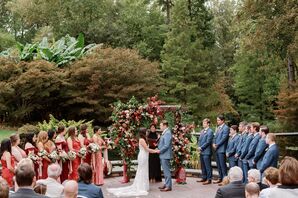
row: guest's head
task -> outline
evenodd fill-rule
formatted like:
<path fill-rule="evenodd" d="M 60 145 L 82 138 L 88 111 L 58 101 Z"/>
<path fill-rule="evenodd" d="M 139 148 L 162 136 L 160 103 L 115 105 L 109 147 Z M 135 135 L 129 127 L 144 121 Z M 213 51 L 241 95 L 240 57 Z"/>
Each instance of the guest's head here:
<path fill-rule="evenodd" d="M 260 126 L 261 125 L 257 122 L 253 122 L 252 125 L 252 132 L 255 133 L 259 132 Z"/>
<path fill-rule="evenodd" d="M 242 168 L 237 167 L 239 166 L 234 166 L 236 167 L 232 167 L 229 171 L 228 176 L 230 182 L 241 181 L 242 181 L 243 177 L 243 173 L 241 169 Z"/>
<path fill-rule="evenodd" d="M 246 198 L 257 198 L 259 197 L 260 189 L 259 185 L 257 183 L 251 182 L 252 183 L 248 183 L 245 187 L 245 192 Z"/>
<path fill-rule="evenodd" d="M 87 124 L 82 124 L 80 127 L 80 132 L 83 137 L 87 137 L 87 128 L 88 128 Z"/>
<path fill-rule="evenodd" d="M 262 138 L 267 137 L 265 136 L 269 133 L 269 129 L 268 126 L 263 125 L 261 126 L 260 127 L 259 133 Z"/>
<path fill-rule="evenodd" d="M 225 117 L 222 115 L 218 115 L 217 118 L 217 125 L 220 126 L 223 124 L 224 124 L 225 120 Z"/>
<path fill-rule="evenodd" d="M 266 143 L 270 145 L 275 143 L 276 139 L 276 138 L 275 134 L 271 133 L 268 133 L 266 137 Z"/>
<path fill-rule="evenodd" d="M 239 123 L 239 132 L 241 132 L 241 133 L 246 131 L 247 122 L 245 121 L 243 121 Z"/>
<path fill-rule="evenodd" d="M 270 186 L 272 186 L 277 184 L 279 180 L 279 171 L 278 169 L 273 167 L 268 167 L 270 168 L 267 168 L 264 172 L 265 183 Z"/>
<path fill-rule="evenodd" d="M 232 125 L 230 128 L 230 133 L 229 134 L 230 136 L 234 136 L 236 133 L 237 135 L 238 127 L 237 125 Z"/>
<path fill-rule="evenodd" d="M 77 134 L 76 133 L 76 128 L 74 127 L 69 127 L 68 130 L 68 136 L 73 139 L 74 138 L 75 138 Z"/>
<path fill-rule="evenodd" d="M 152 132 L 156 132 L 156 126 L 153 124 L 151 124 L 150 127 L 150 131 Z"/>
<path fill-rule="evenodd" d="M 48 133 L 48 138 L 49 140 L 53 140 L 56 136 L 56 131 L 53 129 L 49 129 L 47 133 Z"/>
<path fill-rule="evenodd" d="M 0 198 L 8 198 L 9 196 L 9 187 L 6 181 L 6 180 L 1 177 L 0 178 Z"/>
<path fill-rule="evenodd" d="M 92 169 L 90 165 L 86 163 L 84 163 L 80 165 L 78 169 L 79 179 L 80 182 L 84 182 L 86 184 L 91 184 L 92 182 Z"/>
<path fill-rule="evenodd" d="M 166 120 L 162 120 L 160 124 L 160 128 L 163 132 L 167 127 L 168 129 L 169 124 L 168 126 L 168 121 Z"/>
<path fill-rule="evenodd" d="M 35 183 L 36 179 L 35 174 L 33 162 L 30 159 L 26 158 L 24 159 L 22 159 L 18 164 L 15 172 L 16 182 L 19 187 L 33 187 Z"/>
<path fill-rule="evenodd" d="M 48 177 L 52 178 L 56 180 L 60 177 L 62 169 L 61 171 L 61 169 L 60 165 L 56 164 L 52 164 L 50 165 L 49 165 L 47 170 L 48 176 Z"/>
<path fill-rule="evenodd" d="M 19 134 L 14 133 L 14 135 L 13 133 L 10 137 L 11 145 L 14 146 L 18 146 L 20 143 L 20 139 Z"/>
<path fill-rule="evenodd" d="M 42 142 L 40 143 L 45 144 L 48 140 L 48 133 L 45 131 L 40 131 L 38 134 L 37 139 L 37 143 Z"/>
<path fill-rule="evenodd" d="M 46 194 L 47 186 L 43 184 L 38 184 L 34 187 L 34 191 L 39 194 L 44 195 Z"/>
<path fill-rule="evenodd" d="M 76 198 L 78 193 L 78 184 L 77 182 L 73 180 L 70 180 L 66 182 L 64 188 L 64 198 Z"/>
<path fill-rule="evenodd" d="M 279 179 L 281 184 L 287 186 L 297 186 L 298 184 L 298 162 L 295 158 L 291 157 L 285 157 L 283 161 L 281 163 L 279 170 Z"/>
<path fill-rule="evenodd" d="M 248 182 L 253 182 L 258 183 L 260 182 L 261 174 L 259 170 L 255 169 L 252 169 L 248 171 Z"/>
<path fill-rule="evenodd" d="M 203 119 L 203 120 L 202 124 L 203 128 L 208 128 L 209 127 L 211 122 L 210 119 L 207 118 Z"/>
<path fill-rule="evenodd" d="M 7 139 L 3 139 L 1 142 L 0 154 L 0 158 L 1 158 L 4 152 L 8 152 L 11 153 L 11 143 L 10 139 L 6 138 Z"/>
<path fill-rule="evenodd" d="M 63 125 L 59 125 L 57 130 L 57 134 L 65 135 L 65 126 Z"/>
<path fill-rule="evenodd" d="M 101 130 L 102 129 L 98 126 L 94 126 L 93 130 L 94 134 L 100 134 Z"/>

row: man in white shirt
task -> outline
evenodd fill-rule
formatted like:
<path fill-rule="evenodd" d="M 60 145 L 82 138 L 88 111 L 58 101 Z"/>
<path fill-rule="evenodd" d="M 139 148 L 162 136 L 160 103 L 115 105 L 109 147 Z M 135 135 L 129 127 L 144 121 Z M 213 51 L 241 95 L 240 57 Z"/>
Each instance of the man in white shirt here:
<path fill-rule="evenodd" d="M 48 166 L 47 174 L 48 172 L 48 178 L 46 179 L 42 179 L 37 181 L 37 184 L 43 184 L 47 186 L 46 194 L 45 195 L 52 198 L 59 198 L 63 197 L 63 192 L 64 188 L 62 184 L 61 184 L 57 181 L 60 176 L 61 172 L 61 167 L 57 164 L 52 164 Z"/>

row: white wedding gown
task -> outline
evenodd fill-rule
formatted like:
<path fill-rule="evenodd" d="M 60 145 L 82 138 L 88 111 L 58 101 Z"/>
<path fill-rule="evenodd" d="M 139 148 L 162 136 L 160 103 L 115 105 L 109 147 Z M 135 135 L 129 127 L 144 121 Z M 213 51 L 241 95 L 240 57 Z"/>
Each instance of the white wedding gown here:
<path fill-rule="evenodd" d="M 108 188 L 107 191 L 113 194 L 118 197 L 139 196 L 148 195 L 149 185 L 149 166 L 148 162 L 149 154 L 139 143 L 139 152 L 137 160 L 138 162 L 138 166 L 135 178 L 133 183 L 131 186 L 116 188 Z"/>

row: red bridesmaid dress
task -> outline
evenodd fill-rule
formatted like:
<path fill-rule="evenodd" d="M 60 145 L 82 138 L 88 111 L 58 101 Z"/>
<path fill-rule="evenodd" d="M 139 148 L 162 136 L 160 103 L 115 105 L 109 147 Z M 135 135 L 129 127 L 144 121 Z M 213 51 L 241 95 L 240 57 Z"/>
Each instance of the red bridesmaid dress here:
<path fill-rule="evenodd" d="M 70 169 L 71 173 L 69 175 L 68 179 L 71 180 L 78 180 L 78 168 L 81 162 L 81 158 L 77 156 L 76 157 L 73 161 L 70 161 L 71 165 L 72 172 Z M 80 141 L 75 139 L 72 140 L 73 152 L 74 150 L 77 154 L 81 147 Z"/>
<path fill-rule="evenodd" d="M 9 186 L 9 187 L 13 187 L 13 179 L 14 173 L 9 170 L 7 166 L 6 159 L 5 161 L 4 157 L 3 155 L 1 159 L 2 169 L 2 176 L 7 182 Z M 14 156 L 11 155 L 11 166 L 14 167 L 15 165 L 15 160 Z"/>
<path fill-rule="evenodd" d="M 88 163 L 90 166 L 91 164 L 91 153 L 87 152 L 85 158 L 84 157 L 83 162 Z M 87 139 L 89 138 L 84 138 L 84 144 L 86 147 L 87 148 L 91 142 L 91 141 Z"/>
<path fill-rule="evenodd" d="M 60 180 L 62 184 L 65 180 L 69 179 L 68 178 L 69 170 L 69 160 L 64 161 L 64 163 L 61 159 L 59 162 L 60 166 L 61 164 L 62 170 L 61 174 L 60 176 Z M 63 141 L 56 142 L 56 144 L 58 151 L 60 150 L 64 150 L 67 154 L 69 150 L 68 147 L 67 143 L 64 139 Z"/>
<path fill-rule="evenodd" d="M 38 154 L 38 149 L 36 148 L 32 145 L 31 147 L 25 148 L 25 151 L 28 157 L 28 154 L 32 152 L 33 153 L 36 155 Z M 35 168 L 36 179 L 39 179 L 39 173 L 38 169 L 39 171 L 39 166 L 38 162 L 34 162 L 34 170 Z"/>
<path fill-rule="evenodd" d="M 42 174 L 40 178 L 38 179 L 46 179 L 48 176 L 47 172 L 48 166 L 49 166 L 51 162 L 50 162 L 44 158 L 42 158 Z M 49 148 L 45 147 L 44 146 L 45 151 L 49 154 L 50 152 Z"/>

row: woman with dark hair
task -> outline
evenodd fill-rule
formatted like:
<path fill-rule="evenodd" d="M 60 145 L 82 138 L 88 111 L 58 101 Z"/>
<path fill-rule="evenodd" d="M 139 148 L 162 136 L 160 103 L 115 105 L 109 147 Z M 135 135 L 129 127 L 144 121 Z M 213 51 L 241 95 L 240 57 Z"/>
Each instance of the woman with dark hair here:
<path fill-rule="evenodd" d="M 78 195 L 90 198 L 103 198 L 102 190 L 99 187 L 92 184 L 92 175 L 93 175 L 91 166 L 89 164 L 85 163 L 81 164 L 78 170 L 79 175 L 78 188 Z"/>
<path fill-rule="evenodd" d="M 83 145 L 87 150 L 87 148 L 92 141 L 92 140 L 88 132 L 88 126 L 86 124 L 82 124 L 80 127 L 80 133 L 78 137 L 78 138 L 80 141 L 81 145 Z M 90 166 L 91 164 L 91 153 L 87 152 L 85 158 L 84 157 L 83 162 L 88 163 Z"/>
<path fill-rule="evenodd" d="M 161 166 L 160 161 L 159 154 L 155 153 L 150 153 L 149 156 L 149 178 L 150 182 L 154 182 L 153 183 L 162 181 L 161 176 Z M 150 131 L 148 135 L 149 148 L 152 149 L 156 149 L 157 147 L 157 142 L 159 138 L 159 136 L 156 132 L 156 127 L 153 123 L 150 127 Z"/>
<path fill-rule="evenodd" d="M 38 149 L 36 147 L 36 140 L 37 138 L 35 133 L 34 132 L 30 132 L 26 134 L 25 153 L 26 151 L 27 156 L 32 155 L 37 155 L 38 151 Z M 34 161 L 34 167 L 36 175 L 36 176 L 40 175 L 38 174 L 39 172 L 39 163 L 42 163 L 38 161 Z"/>
<path fill-rule="evenodd" d="M 74 127 L 70 127 L 68 130 L 68 137 L 67 141 L 69 150 L 71 152 L 77 153 L 76 154 L 75 158 L 71 161 L 70 162 L 70 167 L 68 179 L 71 180 L 77 180 L 78 178 L 78 168 L 81 162 L 81 158 L 78 155 L 79 150 L 80 150 L 82 145 L 77 137 L 77 133 L 78 133 L 76 128 Z"/>
<path fill-rule="evenodd" d="M 101 137 L 101 130 L 98 126 L 94 126 L 94 129 L 93 142 L 98 145 L 100 149 L 97 153 L 93 153 L 92 156 L 92 167 L 94 170 L 93 183 L 97 185 L 103 185 L 104 183 L 103 171 L 102 154 L 102 150 L 106 148 L 104 140 Z"/>
<path fill-rule="evenodd" d="M 19 147 L 20 141 L 20 139 L 19 134 L 12 134 L 10 137 L 12 148 L 12 154 L 14 157 L 16 161 L 16 163 L 20 161 L 22 158 L 26 158 L 27 156 L 24 150 Z"/>
<path fill-rule="evenodd" d="M 11 152 L 11 143 L 10 139 L 3 139 L 1 143 L 1 148 L 0 152 L 2 168 L 2 176 L 7 182 L 9 186 L 9 187 L 13 187 L 13 180 L 14 172 L 15 160 Z"/>
<path fill-rule="evenodd" d="M 68 151 L 69 151 L 67 141 L 66 143 L 65 136 L 66 132 L 65 127 L 66 126 L 60 125 L 57 130 L 57 136 L 55 140 L 55 142 L 57 149 L 59 155 L 62 156 L 66 156 Z M 60 177 L 61 184 L 62 183 L 68 179 L 69 169 L 69 160 L 65 159 L 65 160 L 60 159 L 59 162 L 60 166 L 62 167 L 62 171 Z"/>
<path fill-rule="evenodd" d="M 56 146 L 54 142 L 54 140 L 56 136 L 56 131 L 52 129 L 49 129 L 47 133 L 48 135 L 48 140 L 46 144 L 45 145 L 48 149 L 50 153 L 54 151 L 55 149 L 56 151 Z"/>
<path fill-rule="evenodd" d="M 149 153 L 160 153 L 158 152 L 160 151 L 151 149 L 147 146 L 146 137 L 146 133 L 147 129 L 145 128 L 140 128 L 139 131 L 139 152 L 137 160 L 138 161 L 138 165 L 136 175 L 133 184 L 130 186 L 119 188 L 107 188 L 108 192 L 112 193 L 116 196 L 118 197 L 125 196 L 137 196 L 148 195 L 149 185 Z"/>

